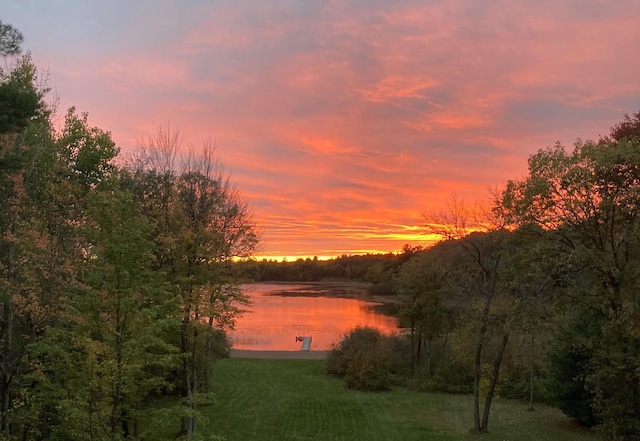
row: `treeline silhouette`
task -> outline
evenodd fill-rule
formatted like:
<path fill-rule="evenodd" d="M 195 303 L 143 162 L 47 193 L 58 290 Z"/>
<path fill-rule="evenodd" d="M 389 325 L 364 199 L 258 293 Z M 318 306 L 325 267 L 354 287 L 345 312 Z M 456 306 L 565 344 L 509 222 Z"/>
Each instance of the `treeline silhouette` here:
<path fill-rule="evenodd" d="M 422 246 L 412 247 L 406 244 L 401 253 L 350 255 L 344 255 L 328 260 L 321 260 L 317 258 L 300 258 L 294 261 L 280 261 L 264 259 L 260 260 L 254 259 L 239 261 L 233 264 L 246 280 L 257 282 L 314 282 L 338 280 L 346 280 L 371 283 L 370 291 L 375 294 L 393 295 L 393 282 L 401 266 L 416 253 L 422 250 Z"/>

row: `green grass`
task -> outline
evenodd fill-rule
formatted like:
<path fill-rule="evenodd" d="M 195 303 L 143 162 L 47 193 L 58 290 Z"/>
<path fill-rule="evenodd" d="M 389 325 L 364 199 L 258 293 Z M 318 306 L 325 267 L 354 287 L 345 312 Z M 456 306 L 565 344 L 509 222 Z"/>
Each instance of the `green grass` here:
<path fill-rule="evenodd" d="M 382 393 L 369 393 L 350 391 L 344 387 L 342 381 L 325 375 L 323 361 L 226 359 L 215 364 L 213 371 L 216 395 L 216 403 L 200 408 L 206 419 L 200 426 L 200 433 L 206 437 L 210 434 L 222 435 L 227 441 L 262 440 L 266 441 L 309 440 L 389 441 L 398 440 L 471 440 L 504 441 L 508 440 L 593 441 L 598 439 L 595 435 L 573 428 L 569 421 L 556 409 L 540 405 L 535 412 L 527 411 L 526 404 L 509 400 L 495 400 L 489 425 L 491 434 L 481 437 L 470 435 L 469 430 L 472 426 L 471 397 L 465 396 L 414 392 L 400 389 Z"/>

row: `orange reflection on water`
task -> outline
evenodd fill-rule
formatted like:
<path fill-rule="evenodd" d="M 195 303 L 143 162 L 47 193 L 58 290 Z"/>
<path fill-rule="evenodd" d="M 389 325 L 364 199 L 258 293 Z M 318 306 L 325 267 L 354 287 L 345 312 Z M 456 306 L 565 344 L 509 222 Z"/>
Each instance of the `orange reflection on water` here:
<path fill-rule="evenodd" d="M 378 304 L 350 298 L 325 297 L 321 295 L 335 295 L 331 290 L 340 288 L 304 285 L 253 284 L 244 286 L 245 292 L 251 299 L 252 305 L 247 312 L 238 318 L 235 331 L 230 334 L 235 349 L 258 350 L 301 350 L 301 342 L 295 340 L 300 336 L 312 336 L 311 350 L 327 350 L 345 334 L 357 326 L 368 326 L 377 328 L 386 333 L 394 333 L 398 328 L 397 318 L 379 313 L 373 309 Z"/>

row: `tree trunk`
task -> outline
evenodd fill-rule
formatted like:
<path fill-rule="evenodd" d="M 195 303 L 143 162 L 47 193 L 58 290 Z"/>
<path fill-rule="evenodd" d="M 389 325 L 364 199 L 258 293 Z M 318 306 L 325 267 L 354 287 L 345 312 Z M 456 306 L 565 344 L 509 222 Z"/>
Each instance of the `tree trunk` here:
<path fill-rule="evenodd" d="M 12 359 L 14 318 L 14 303 L 10 292 L 5 292 L 6 298 L 3 305 L 4 313 L 4 327 L 3 332 L 4 354 L 2 354 L 2 380 L 1 391 L 2 395 L 1 410 L 1 432 L 10 440 L 10 430 L 9 413 L 11 400 L 10 399 L 10 387 L 15 370 L 13 366 Z M 17 277 L 14 271 L 14 256 L 16 249 L 15 243 L 10 243 L 8 252 L 7 252 L 5 265 L 8 276 L 7 280 L 10 284 L 15 283 Z M 14 240 L 17 235 L 17 223 L 14 218 L 10 228 L 10 235 Z"/>
<path fill-rule="evenodd" d="M 2 362 L 2 382 L 1 386 L 2 402 L 1 417 L 2 432 L 9 440 L 10 436 L 9 411 L 10 407 L 10 387 L 13 374 L 13 369 L 11 365 L 11 351 L 13 343 L 12 338 L 14 313 L 13 303 L 9 297 L 5 302 L 4 307 L 4 335 L 5 353 L 2 358 L 6 358 Z"/>
<path fill-rule="evenodd" d="M 529 406 L 529 410 L 534 410 L 533 404 L 534 400 L 534 372 L 535 350 L 535 330 L 532 330 L 531 341 L 530 376 L 530 389 Z"/>
<path fill-rule="evenodd" d="M 491 298 L 489 295 L 486 299 L 482 315 L 482 320 L 477 343 L 474 364 L 474 383 L 473 387 L 474 413 L 474 429 L 476 433 L 483 433 L 483 427 L 480 420 L 479 391 L 482 373 L 481 369 L 482 365 L 482 354 L 488 323 L 488 319 L 491 303 Z"/>
<path fill-rule="evenodd" d="M 112 391 L 112 404 L 110 422 L 112 435 L 116 436 L 122 429 L 124 422 L 122 418 L 124 414 L 123 402 L 124 402 L 122 389 L 123 379 L 123 335 L 124 331 L 123 326 L 123 320 L 121 316 L 121 294 L 118 290 L 116 294 L 117 298 L 115 316 L 115 336 L 114 347 L 116 366 L 115 378 Z M 116 291 L 119 287 L 119 281 L 116 285 Z"/>
<path fill-rule="evenodd" d="M 420 324 L 418 335 L 417 349 L 416 362 L 415 361 L 416 366 L 419 366 L 422 355 L 422 351 L 423 331 L 423 326 L 424 325 Z"/>
<path fill-rule="evenodd" d="M 498 379 L 499 372 L 503 356 L 506 349 L 509 338 L 509 333 L 505 333 L 497 356 L 494 365 L 493 373 L 485 401 L 482 423 L 480 429 L 480 433 L 488 433 L 488 423 L 491 405 Z"/>
<path fill-rule="evenodd" d="M 183 405 L 189 409 L 191 409 L 192 398 L 190 395 L 190 389 L 191 389 L 189 377 L 189 373 L 188 366 L 185 366 L 186 362 L 183 365 L 183 372 L 185 384 L 184 388 L 183 399 Z M 192 429 L 192 417 L 189 415 L 182 417 L 181 422 L 181 434 L 187 439 L 191 438 L 192 434 L 191 427 Z"/>
<path fill-rule="evenodd" d="M 183 358 L 182 363 L 182 373 L 184 382 L 181 393 L 182 397 L 183 405 L 189 409 L 191 409 L 192 398 L 191 391 L 190 371 L 188 335 L 188 318 L 183 319 L 181 334 L 181 349 Z M 181 420 L 181 434 L 188 438 L 192 437 L 191 428 L 192 425 L 190 416 L 183 416 Z"/>
<path fill-rule="evenodd" d="M 411 371 L 413 375 L 415 373 L 416 361 L 415 340 L 415 321 L 412 317 L 411 322 Z"/>
<path fill-rule="evenodd" d="M 122 408 L 121 415 L 121 427 L 123 438 L 128 439 L 129 439 L 131 434 L 130 431 L 130 424 L 129 422 L 130 418 L 125 408 Z"/>
<path fill-rule="evenodd" d="M 5 372 L 2 379 L 2 432 L 8 440 L 10 436 L 10 431 L 8 413 L 10 404 L 9 393 L 9 381 Z"/>
<path fill-rule="evenodd" d="M 205 359 L 205 370 L 204 374 L 205 388 L 207 394 L 211 394 L 212 390 L 211 379 L 211 371 L 213 360 L 213 324 L 214 320 L 211 316 L 208 321 L 208 328 L 206 332 Z"/>
<path fill-rule="evenodd" d="M 483 335 L 479 341 L 476 350 L 476 354 L 474 364 L 474 373 L 473 396 L 473 401 L 474 405 L 473 409 L 474 419 L 474 429 L 476 433 L 481 433 L 480 411 L 479 406 L 479 386 L 481 375 L 481 361 L 483 342 Z"/>
<path fill-rule="evenodd" d="M 425 341 L 425 368 L 427 377 L 431 377 L 431 356 L 432 338 L 430 335 Z"/>
<path fill-rule="evenodd" d="M 184 399 L 189 415 L 182 418 L 182 427 L 181 432 L 187 440 L 195 436 L 197 429 L 197 419 L 196 415 L 197 407 L 196 403 L 198 390 L 197 371 L 197 341 L 198 333 L 195 327 L 192 336 L 193 340 L 191 346 L 189 346 L 188 337 L 184 335 L 186 350 L 184 355 L 188 355 L 183 365 L 185 378 L 185 384 L 186 396 Z"/>
<path fill-rule="evenodd" d="M 192 350 L 191 356 L 192 360 L 191 379 L 192 377 L 191 407 L 193 414 L 191 418 L 191 431 L 192 435 L 195 435 L 197 431 L 197 418 L 195 413 L 197 410 L 197 395 L 199 391 L 198 384 L 198 374 L 197 351 L 198 332 L 197 328 L 194 328 Z"/>
<path fill-rule="evenodd" d="M 448 332 L 446 332 L 444 338 L 441 349 L 441 359 L 443 359 L 444 360 L 447 354 L 447 350 L 446 350 L 449 337 L 450 333 Z"/>

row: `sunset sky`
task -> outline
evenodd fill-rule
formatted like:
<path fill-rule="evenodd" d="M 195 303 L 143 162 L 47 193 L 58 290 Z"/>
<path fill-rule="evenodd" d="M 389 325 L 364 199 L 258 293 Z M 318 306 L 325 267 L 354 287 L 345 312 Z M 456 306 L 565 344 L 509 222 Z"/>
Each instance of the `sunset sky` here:
<path fill-rule="evenodd" d="M 36 65 L 49 71 L 49 84 L 59 97 L 61 114 L 69 105 L 89 114 L 90 123 L 110 132 L 124 153 L 132 151 L 140 139 L 168 123 L 181 131 L 186 149 L 214 139 L 232 179 L 249 200 L 264 236 L 257 256 L 287 258 L 399 251 L 405 243 L 422 245 L 421 213 L 439 210 L 453 194 L 469 203 L 489 197 L 489 188 L 503 185 L 507 179 L 523 177 L 529 155 L 558 141 L 570 147 L 577 138 L 589 139 L 605 134 L 624 114 L 640 111 L 640 0 L 255 0 L 82 0 L 0 0 L 0 20 L 21 30 Z"/>

